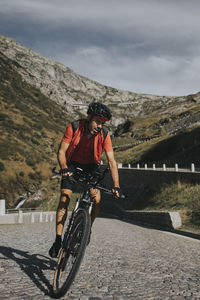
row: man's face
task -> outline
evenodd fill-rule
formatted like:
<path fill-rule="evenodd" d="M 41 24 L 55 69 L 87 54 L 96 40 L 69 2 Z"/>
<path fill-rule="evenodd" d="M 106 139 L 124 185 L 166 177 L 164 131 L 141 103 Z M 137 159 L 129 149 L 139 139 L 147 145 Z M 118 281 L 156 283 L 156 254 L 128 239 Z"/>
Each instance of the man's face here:
<path fill-rule="evenodd" d="M 93 117 L 89 124 L 89 130 L 92 135 L 94 135 L 98 134 L 99 131 L 100 133 L 100 129 L 101 130 L 104 123 L 98 116 L 93 116 Z"/>

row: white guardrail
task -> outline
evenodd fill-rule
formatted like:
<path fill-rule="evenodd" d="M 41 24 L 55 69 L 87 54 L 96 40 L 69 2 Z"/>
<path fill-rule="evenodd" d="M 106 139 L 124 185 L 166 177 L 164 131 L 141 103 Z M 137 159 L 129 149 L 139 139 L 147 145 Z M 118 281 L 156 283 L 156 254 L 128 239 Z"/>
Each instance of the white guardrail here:
<path fill-rule="evenodd" d="M 151 167 L 146 164 L 145 163 L 142 167 L 140 164 L 135 165 L 137 166 L 132 166 L 131 164 L 127 164 L 123 165 L 122 163 L 118 163 L 118 169 L 123 168 L 136 169 L 140 170 L 145 170 L 162 171 L 167 171 L 184 172 L 200 172 L 200 166 L 199 168 L 195 167 L 195 164 L 193 163 L 192 162 L 190 168 L 179 168 L 178 164 L 176 163 L 174 167 L 167 167 L 166 164 L 163 164 L 162 167 L 156 167 L 155 163 L 154 165 L 153 163 L 152 167 Z M 101 165 L 105 164 L 102 161 L 101 160 Z"/>
<path fill-rule="evenodd" d="M 49 212 L 43 212 L 43 211 L 31 208 L 27 209 L 5 209 L 5 202 L 7 202 L 3 199 L 0 199 L 0 224 L 14 224 L 29 223 L 48 222 L 55 222 L 56 217 L 56 213 L 55 211 Z"/>

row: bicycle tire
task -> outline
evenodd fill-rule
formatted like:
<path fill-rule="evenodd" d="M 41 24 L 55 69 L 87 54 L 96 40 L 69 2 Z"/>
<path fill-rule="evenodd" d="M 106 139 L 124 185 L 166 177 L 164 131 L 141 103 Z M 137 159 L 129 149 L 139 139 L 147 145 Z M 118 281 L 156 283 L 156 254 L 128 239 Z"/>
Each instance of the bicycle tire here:
<path fill-rule="evenodd" d="M 63 296 L 68 290 L 74 280 L 79 268 L 84 255 L 88 240 L 90 234 L 91 220 L 88 210 L 84 209 L 79 209 L 75 217 L 71 233 L 65 248 L 61 248 L 60 253 L 58 259 L 53 282 L 53 294 L 55 298 L 59 298 Z M 66 272 L 66 278 L 64 274 L 63 282 L 61 277 L 65 270 Z M 72 263 L 71 267 L 67 271 L 66 268 Z M 72 262 L 69 260 L 72 259 Z"/>

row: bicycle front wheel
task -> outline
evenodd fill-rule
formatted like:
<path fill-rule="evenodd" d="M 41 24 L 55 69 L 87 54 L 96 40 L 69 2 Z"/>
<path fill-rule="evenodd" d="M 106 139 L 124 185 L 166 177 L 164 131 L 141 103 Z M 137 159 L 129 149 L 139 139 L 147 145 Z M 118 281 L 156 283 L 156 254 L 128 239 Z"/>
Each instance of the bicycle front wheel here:
<path fill-rule="evenodd" d="M 71 234 L 65 247 L 61 249 L 58 259 L 53 282 L 53 293 L 56 298 L 60 298 L 66 293 L 73 281 L 76 275 L 84 255 L 88 240 L 90 234 L 91 220 L 88 210 L 83 209 L 79 209 L 73 223 Z"/>

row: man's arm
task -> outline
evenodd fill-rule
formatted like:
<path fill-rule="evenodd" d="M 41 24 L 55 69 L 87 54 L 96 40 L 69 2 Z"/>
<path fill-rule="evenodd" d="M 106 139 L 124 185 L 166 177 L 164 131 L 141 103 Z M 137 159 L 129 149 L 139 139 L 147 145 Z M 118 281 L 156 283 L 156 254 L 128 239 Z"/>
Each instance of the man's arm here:
<path fill-rule="evenodd" d="M 57 156 L 60 167 L 62 169 L 68 168 L 67 165 L 66 156 L 66 152 L 69 146 L 69 144 L 63 141 L 61 141 L 58 152 Z"/>
<path fill-rule="evenodd" d="M 114 152 L 112 151 L 110 152 L 106 152 L 106 155 L 108 162 L 111 173 L 112 178 L 114 186 L 115 187 L 120 188 L 119 181 L 119 175 L 118 171 L 117 164 L 114 157 Z M 115 195 L 115 196 L 119 197 L 119 192 L 113 189 L 113 191 Z"/>

